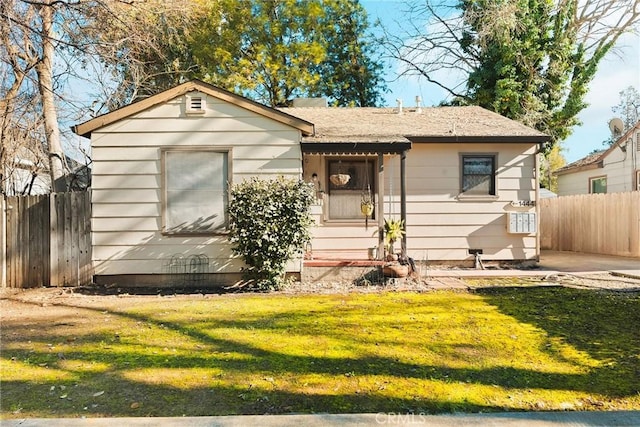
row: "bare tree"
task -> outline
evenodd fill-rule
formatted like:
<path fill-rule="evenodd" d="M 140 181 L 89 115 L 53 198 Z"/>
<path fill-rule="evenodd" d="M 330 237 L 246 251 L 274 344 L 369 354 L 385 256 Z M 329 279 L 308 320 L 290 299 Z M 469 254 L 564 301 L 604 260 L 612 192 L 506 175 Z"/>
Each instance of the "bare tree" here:
<path fill-rule="evenodd" d="M 0 8 L 0 35 L 4 48 L 1 52 L 1 63 L 6 72 L 3 73 L 2 90 L 6 95 L 0 106 L 3 114 L 2 123 L 2 138 L 3 154 L 1 161 L 5 169 L 16 161 L 15 156 L 31 157 L 26 152 L 36 153 L 42 151 L 33 149 L 38 144 L 46 148 L 48 159 L 46 169 L 50 173 L 52 191 L 65 191 L 65 158 L 62 147 L 56 100 L 56 88 L 54 68 L 55 50 L 61 40 L 54 27 L 57 8 L 66 7 L 66 3 L 52 0 L 33 1 L 17 0 L 4 0 Z M 39 159 L 32 159 L 34 165 L 41 166 Z M 13 148 L 9 158 L 9 147 Z M 28 103 L 18 101 L 28 99 Z"/>
<path fill-rule="evenodd" d="M 83 120 L 120 106 L 136 97 L 138 88 L 146 82 L 157 83 L 158 76 L 140 75 L 141 66 L 136 65 L 136 60 L 152 56 L 136 55 L 140 51 L 151 52 L 162 60 L 166 41 L 192 17 L 188 12 L 197 2 L 176 0 L 1 0 L 0 5 L 0 73 L 1 77 L 0 126 L 0 180 L 5 180 L 7 171 L 12 168 L 20 147 L 36 153 L 32 148 L 39 144 L 47 154 L 46 170 L 51 174 L 52 191 L 66 191 L 70 185 L 63 144 L 64 131 L 60 125 L 67 120 Z M 98 92 L 92 102 L 78 101 L 67 93 L 70 81 L 82 81 L 85 87 L 92 87 Z M 132 81 L 122 83 L 117 67 L 128 67 Z M 179 68 L 180 64 L 169 64 L 169 68 Z M 166 34 L 159 30 L 161 24 Z"/>
<path fill-rule="evenodd" d="M 21 173 L 27 171 L 32 177 L 36 176 L 46 157 L 43 152 L 39 132 L 42 127 L 42 122 L 37 114 L 39 96 L 32 80 L 35 69 L 38 63 L 38 57 L 32 53 L 33 49 L 30 31 L 25 31 L 24 27 L 17 24 L 15 12 L 24 12 L 23 19 L 32 19 L 29 15 L 33 10 L 16 10 L 13 2 L 7 1 L 0 3 L 0 80 L 0 192 L 12 194 L 29 194 L 35 178 L 30 180 L 30 185 L 22 186 L 24 179 Z"/>
<path fill-rule="evenodd" d="M 90 48 L 94 58 L 98 59 L 107 91 L 103 92 L 101 99 L 95 107 L 98 111 L 114 109 L 131 102 L 169 88 L 191 76 L 195 66 L 187 43 L 193 29 L 202 24 L 206 14 L 205 1 L 180 0 L 148 0 L 133 2 L 112 0 L 104 2 L 103 6 L 85 9 L 85 18 L 91 22 L 78 35 L 77 43 Z"/>

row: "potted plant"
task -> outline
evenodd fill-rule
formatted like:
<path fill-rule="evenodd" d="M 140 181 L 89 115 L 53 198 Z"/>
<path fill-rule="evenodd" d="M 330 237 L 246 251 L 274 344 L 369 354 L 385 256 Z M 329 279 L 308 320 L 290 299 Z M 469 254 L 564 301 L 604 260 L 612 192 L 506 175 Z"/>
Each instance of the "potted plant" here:
<path fill-rule="evenodd" d="M 385 219 L 384 228 L 384 241 L 388 252 L 387 259 L 388 263 L 385 264 L 383 268 L 383 273 L 385 277 L 392 277 L 397 278 L 406 277 L 409 273 L 409 266 L 398 262 L 398 256 L 394 250 L 394 243 L 406 233 L 404 229 L 404 221 L 396 219 Z"/>
<path fill-rule="evenodd" d="M 389 254 L 395 254 L 394 247 L 395 242 L 399 239 L 405 234 L 404 225 L 404 220 L 393 219 L 385 219 L 384 228 L 384 242 Z"/>
<path fill-rule="evenodd" d="M 366 217 L 368 217 L 372 215 L 374 208 L 373 203 L 370 201 L 362 201 L 361 204 L 361 213 Z"/>

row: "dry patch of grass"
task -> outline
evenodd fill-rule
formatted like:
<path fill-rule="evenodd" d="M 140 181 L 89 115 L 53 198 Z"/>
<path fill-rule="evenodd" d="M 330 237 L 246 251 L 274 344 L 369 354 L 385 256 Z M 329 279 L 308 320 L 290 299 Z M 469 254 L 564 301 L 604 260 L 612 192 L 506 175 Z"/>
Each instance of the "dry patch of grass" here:
<path fill-rule="evenodd" d="M 161 416 L 282 413 L 299 412 L 421 412 L 588 409 L 640 409 L 640 336 L 636 333 L 640 320 L 640 298 L 561 288 L 497 288 L 468 293 L 453 292 L 322 295 L 237 295 L 115 299 L 107 298 L 85 307 L 69 298 L 65 306 L 29 307 L 30 318 L 3 316 L 0 367 L 2 371 L 2 417 Z"/>

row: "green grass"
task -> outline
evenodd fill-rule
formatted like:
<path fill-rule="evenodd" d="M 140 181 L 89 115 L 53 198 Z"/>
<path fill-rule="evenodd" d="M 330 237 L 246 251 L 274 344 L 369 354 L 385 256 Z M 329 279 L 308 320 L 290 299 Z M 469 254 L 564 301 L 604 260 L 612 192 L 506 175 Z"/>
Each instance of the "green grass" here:
<path fill-rule="evenodd" d="M 161 416 L 287 413 L 419 412 L 549 410 L 640 409 L 640 300 L 639 296 L 606 294 L 572 288 L 486 288 L 473 293 L 438 292 L 425 294 L 395 293 L 307 296 L 275 295 L 234 295 L 147 299 L 105 299 L 101 307 L 33 307 L 37 315 L 31 321 L 3 320 L 0 367 L 2 374 L 2 417 Z"/>

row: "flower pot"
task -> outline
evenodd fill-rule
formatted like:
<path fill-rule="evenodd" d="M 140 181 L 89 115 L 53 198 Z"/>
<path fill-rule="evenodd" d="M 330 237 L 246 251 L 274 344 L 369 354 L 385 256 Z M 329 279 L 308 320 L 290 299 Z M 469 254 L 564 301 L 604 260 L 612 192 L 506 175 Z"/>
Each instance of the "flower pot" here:
<path fill-rule="evenodd" d="M 346 174 L 334 174 L 329 177 L 329 178 L 331 182 L 332 183 L 336 186 L 340 187 L 346 185 L 350 180 L 350 175 Z"/>
<path fill-rule="evenodd" d="M 391 263 L 387 264 L 383 267 L 383 275 L 386 277 L 396 278 L 400 278 L 407 277 L 409 273 L 409 265 L 404 265 L 397 263 Z"/>
<path fill-rule="evenodd" d="M 367 217 L 372 215 L 373 211 L 374 208 L 372 203 L 361 203 L 361 213 Z"/>

